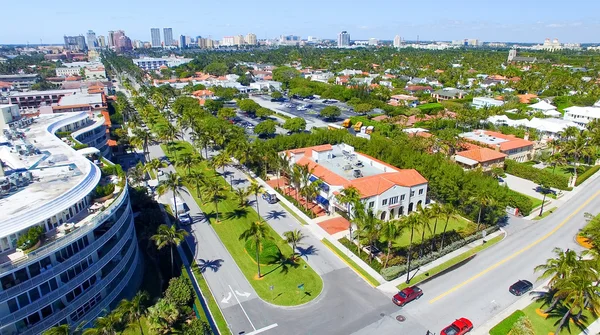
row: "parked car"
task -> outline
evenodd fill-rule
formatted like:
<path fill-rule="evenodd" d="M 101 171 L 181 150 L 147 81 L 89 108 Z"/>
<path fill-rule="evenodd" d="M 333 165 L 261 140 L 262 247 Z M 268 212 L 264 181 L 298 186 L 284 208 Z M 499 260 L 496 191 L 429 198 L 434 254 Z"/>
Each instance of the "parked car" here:
<path fill-rule="evenodd" d="M 189 213 L 185 212 L 187 213 L 185 213 L 178 215 L 178 218 L 181 224 L 184 225 L 188 225 L 192 224 L 192 220 L 189 214 Z"/>
<path fill-rule="evenodd" d="M 404 289 L 400 291 L 395 295 L 393 296 L 392 301 L 397 305 L 401 307 L 405 305 L 407 303 L 413 300 L 419 299 L 423 294 L 423 292 L 420 288 L 416 286 L 412 286 Z"/>
<path fill-rule="evenodd" d="M 274 102 L 282 102 L 286 100 L 282 97 L 278 98 L 273 98 L 269 101 Z"/>
<path fill-rule="evenodd" d="M 300 106 L 296 108 L 298 112 L 299 111 L 306 111 L 307 109 L 307 108 L 303 106 Z"/>
<path fill-rule="evenodd" d="M 520 296 L 529 291 L 533 288 L 533 284 L 529 281 L 525 280 L 520 280 L 515 283 L 509 287 L 509 292 L 516 296 Z"/>
<path fill-rule="evenodd" d="M 277 195 L 274 193 L 270 191 L 269 191 L 262 193 L 262 198 L 269 203 L 272 204 L 276 203 L 278 200 Z"/>
<path fill-rule="evenodd" d="M 452 324 L 442 330 L 441 329 L 440 335 L 463 335 L 469 332 L 473 329 L 473 325 L 471 321 L 465 318 L 462 318 L 455 320 Z"/>
<path fill-rule="evenodd" d="M 537 186 L 535 190 L 536 192 L 541 193 L 552 194 L 556 196 L 557 194 L 558 193 L 550 188 L 544 188 L 541 186 Z"/>

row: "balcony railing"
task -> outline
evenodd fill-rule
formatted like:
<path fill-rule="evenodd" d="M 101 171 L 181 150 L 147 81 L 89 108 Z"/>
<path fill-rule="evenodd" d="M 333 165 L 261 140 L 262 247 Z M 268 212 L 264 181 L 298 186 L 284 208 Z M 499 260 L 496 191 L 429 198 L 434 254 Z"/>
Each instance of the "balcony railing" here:
<path fill-rule="evenodd" d="M 1 265 L 0 266 L 0 275 L 6 272 L 20 267 L 41 259 L 51 253 L 67 245 L 88 233 L 90 230 L 95 228 L 114 213 L 118 209 L 119 209 L 124 201 L 128 197 L 127 185 L 125 185 L 124 189 L 114 202 L 106 209 L 90 219 L 83 227 L 79 228 L 62 238 L 58 239 L 51 243 L 45 245 L 27 254 L 25 258 L 16 262 L 7 262 Z"/>
<path fill-rule="evenodd" d="M 67 269 L 79 262 L 93 252 L 94 252 L 104 245 L 105 242 L 117 233 L 120 228 L 131 215 L 131 210 L 126 210 L 112 227 L 102 236 L 84 249 L 84 251 L 72 256 L 71 258 L 51 268 L 29 280 L 27 280 L 22 283 L 1 292 L 0 293 L 0 302 L 2 302 L 18 295 L 21 293 L 39 285 L 50 278 L 55 277 Z M 94 228 L 90 227 L 89 226 L 88 232 Z"/>
<path fill-rule="evenodd" d="M 99 281 L 86 292 L 73 301 L 62 310 L 41 321 L 30 328 L 21 332 L 24 334 L 38 334 L 58 323 L 72 313 L 84 303 L 88 301 L 107 286 L 112 283 L 115 279 L 125 267 L 135 251 L 137 250 L 137 243 L 133 242 L 131 245 L 128 252 L 124 257 L 122 262 L 111 273 L 108 277 Z M 103 298 L 101 302 L 92 309 L 88 311 L 87 316 L 96 316 L 106 309 L 107 307 L 123 289 L 116 289 Z M 122 283 L 128 283 L 131 278 L 136 271 L 139 252 L 134 255 L 135 257 L 128 271 L 119 282 Z M 126 285 L 117 286 L 124 288 Z"/>
<path fill-rule="evenodd" d="M 67 283 L 63 283 L 57 290 L 53 291 L 28 305 L 4 317 L 0 320 L 0 324 L 8 324 L 24 318 L 45 306 L 61 298 L 78 286 L 91 277 L 90 273 L 96 274 L 118 254 L 121 252 L 123 247 L 128 241 L 132 241 L 132 244 L 136 244 L 136 236 L 131 236 L 133 233 L 133 224 L 131 224 L 125 236 L 116 244 L 112 248 L 108 254 L 71 280 Z M 122 260 L 119 264 L 126 263 L 126 260 Z M 109 276 L 113 274 L 114 270 L 113 268 Z M 125 237 L 127 236 L 132 238 L 130 239 Z"/>

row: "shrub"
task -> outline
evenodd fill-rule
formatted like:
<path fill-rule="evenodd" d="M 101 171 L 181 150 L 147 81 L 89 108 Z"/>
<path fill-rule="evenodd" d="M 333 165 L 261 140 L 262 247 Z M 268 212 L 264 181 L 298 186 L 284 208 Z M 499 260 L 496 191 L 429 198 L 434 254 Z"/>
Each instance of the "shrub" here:
<path fill-rule="evenodd" d="M 508 203 L 510 207 L 518 208 L 521 213 L 525 216 L 529 215 L 533 209 L 533 204 L 530 198 L 520 193 L 516 192 L 512 190 L 508 190 Z"/>
<path fill-rule="evenodd" d="M 189 305 L 192 301 L 193 296 L 191 284 L 188 278 L 183 276 L 173 278 L 169 281 L 169 285 L 165 293 L 165 299 L 170 302 L 178 306 L 185 306 Z"/>
<path fill-rule="evenodd" d="M 83 149 L 88 147 L 88 145 L 86 144 L 80 143 L 76 143 L 73 147 L 73 149 L 78 150 Z"/>
<path fill-rule="evenodd" d="M 507 173 L 515 175 L 515 176 L 530 180 L 538 184 L 542 184 L 562 190 L 569 190 L 568 182 L 568 178 L 540 169 L 535 168 L 527 164 L 517 162 L 513 160 L 505 160 L 505 169 Z"/>
<path fill-rule="evenodd" d="M 95 190 L 95 193 L 97 198 L 101 198 L 109 195 L 113 193 L 115 189 L 115 184 L 109 183 L 110 184 L 102 185 L 98 185 Z"/>
<path fill-rule="evenodd" d="M 62 139 L 62 138 L 70 136 L 70 134 L 73 132 L 67 131 L 59 131 L 55 133 L 56 136 Z"/>
<path fill-rule="evenodd" d="M 29 229 L 25 234 L 19 237 L 17 244 L 20 249 L 24 250 L 28 249 L 32 247 L 39 242 L 44 234 L 44 229 L 40 226 L 34 226 Z"/>
<path fill-rule="evenodd" d="M 515 324 L 520 318 L 525 316 L 524 312 L 520 310 L 517 310 L 503 320 L 491 329 L 489 333 L 491 335 L 507 335 L 511 330 Z"/>
<path fill-rule="evenodd" d="M 578 186 L 594 174 L 600 169 L 600 166 L 597 165 L 590 168 L 586 171 L 578 176 L 575 183 L 575 186 Z"/>
<path fill-rule="evenodd" d="M 382 269 L 380 273 L 385 280 L 390 281 L 397 278 L 402 274 L 405 272 L 405 266 L 397 265 L 393 266 L 390 266 L 384 269 Z"/>

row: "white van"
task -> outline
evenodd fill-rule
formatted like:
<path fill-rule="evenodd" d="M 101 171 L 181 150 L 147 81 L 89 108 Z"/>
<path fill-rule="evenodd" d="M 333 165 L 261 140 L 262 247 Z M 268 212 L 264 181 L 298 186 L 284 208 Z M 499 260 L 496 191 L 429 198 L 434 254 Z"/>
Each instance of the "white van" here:
<path fill-rule="evenodd" d="M 179 197 L 178 196 L 175 200 L 176 204 L 174 202 L 172 198 L 171 203 L 171 207 L 173 211 L 177 213 L 177 216 L 181 224 L 188 225 L 192 223 L 191 217 L 190 217 L 188 212 L 186 209 L 186 205 L 184 201 Z"/>

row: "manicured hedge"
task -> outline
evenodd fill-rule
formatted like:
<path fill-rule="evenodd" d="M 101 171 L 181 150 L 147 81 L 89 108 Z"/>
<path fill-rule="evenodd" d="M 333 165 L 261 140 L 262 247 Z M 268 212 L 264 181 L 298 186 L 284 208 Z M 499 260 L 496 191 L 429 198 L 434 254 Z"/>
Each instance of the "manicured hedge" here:
<path fill-rule="evenodd" d="M 508 190 L 508 202 L 509 206 L 519 209 L 520 213 L 524 216 L 528 216 L 533 209 L 533 204 L 530 198 L 520 193 L 516 192 L 512 190 Z"/>
<path fill-rule="evenodd" d="M 575 186 L 578 186 L 594 174 L 600 169 L 600 166 L 597 165 L 590 168 L 586 171 L 578 176 L 576 180 Z"/>
<path fill-rule="evenodd" d="M 489 331 L 489 335 L 507 335 L 510 331 L 514 325 L 521 317 L 525 316 L 524 312 L 520 310 L 517 310 L 514 312 L 495 326 Z"/>
<path fill-rule="evenodd" d="M 505 171 L 510 174 L 526 179 L 530 180 L 538 184 L 543 184 L 549 187 L 556 188 L 562 190 L 570 190 L 568 183 L 568 178 L 561 175 L 554 174 L 548 171 L 542 170 L 526 164 L 507 159 L 505 162 Z"/>

